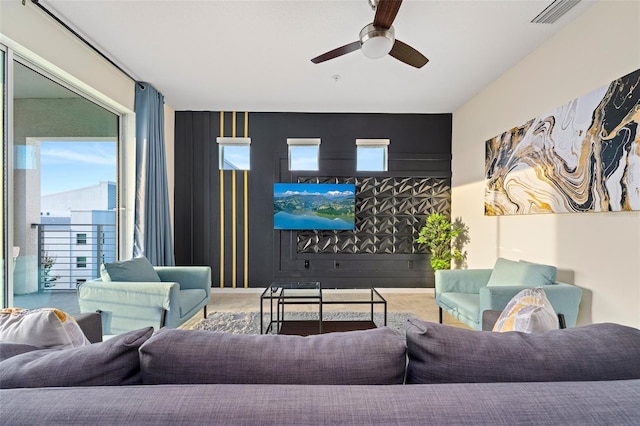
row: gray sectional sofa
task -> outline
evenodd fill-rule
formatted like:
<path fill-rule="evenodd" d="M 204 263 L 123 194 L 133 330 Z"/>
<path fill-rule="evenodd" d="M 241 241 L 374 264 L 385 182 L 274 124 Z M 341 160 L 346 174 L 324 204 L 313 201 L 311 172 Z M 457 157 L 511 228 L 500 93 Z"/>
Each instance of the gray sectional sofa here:
<path fill-rule="evenodd" d="M 203 331 L 164 329 L 154 334 L 151 328 L 132 331 L 103 342 L 72 349 L 45 350 L 13 344 L 0 344 L 0 409 L 3 425 L 166 424 L 253 424 L 303 425 L 320 424 L 479 424 L 640 425 L 640 330 L 615 324 L 599 324 L 534 334 L 480 332 L 409 319 L 404 342 L 388 328 L 311 336 L 236 335 Z"/>

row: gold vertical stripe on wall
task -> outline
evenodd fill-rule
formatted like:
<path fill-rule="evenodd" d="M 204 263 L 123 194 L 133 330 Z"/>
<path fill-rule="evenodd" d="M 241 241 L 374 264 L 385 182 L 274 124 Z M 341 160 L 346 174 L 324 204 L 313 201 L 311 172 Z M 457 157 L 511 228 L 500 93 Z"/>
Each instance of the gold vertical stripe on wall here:
<path fill-rule="evenodd" d="M 236 289 L 237 273 L 237 207 L 236 184 L 236 170 L 233 170 L 232 173 L 232 287 Z"/>
<path fill-rule="evenodd" d="M 246 169 L 244 172 L 244 260 L 244 287 L 248 289 L 248 172 Z M 245 111 L 244 120 L 244 138 L 248 137 L 248 113 L 249 112 Z"/>
<path fill-rule="evenodd" d="M 232 198 L 232 288 L 236 288 L 237 280 L 237 210 L 236 177 L 236 170 L 232 170 L 232 192 L 231 190 Z M 236 111 L 232 111 L 232 137 L 236 137 Z"/>
<path fill-rule="evenodd" d="M 232 113 L 232 137 L 236 137 L 236 113 L 234 110 Z"/>
<path fill-rule="evenodd" d="M 225 243 L 224 229 L 224 170 L 220 169 L 220 189 L 220 242 L 220 282 L 219 284 L 222 289 L 224 286 L 224 241 Z M 224 137 L 224 111 L 220 111 L 220 137 Z"/>
<path fill-rule="evenodd" d="M 244 287 L 248 289 L 248 172 L 246 169 L 244 172 L 244 260 Z"/>
<path fill-rule="evenodd" d="M 229 200 L 231 207 L 231 288 L 237 288 L 238 274 L 238 203 L 237 170 L 231 170 L 231 199 Z M 220 172 L 220 288 L 225 287 L 225 242 L 228 237 L 225 233 L 225 200 L 226 196 L 224 179 L 225 171 L 221 169 Z M 248 289 L 248 171 L 244 169 L 243 178 L 243 220 L 244 228 L 243 243 L 243 257 L 244 287 Z M 237 136 L 237 115 L 235 111 L 232 111 L 232 128 L 231 132 L 233 138 Z M 220 113 L 220 137 L 224 137 L 225 133 L 224 128 L 225 114 L 223 110 Z M 244 112 L 244 137 L 248 137 L 248 112 Z"/>
<path fill-rule="evenodd" d="M 224 170 L 221 169 L 220 172 L 220 287 L 223 288 L 224 286 L 224 241 L 225 243 L 224 227 L 225 223 L 224 218 Z"/>

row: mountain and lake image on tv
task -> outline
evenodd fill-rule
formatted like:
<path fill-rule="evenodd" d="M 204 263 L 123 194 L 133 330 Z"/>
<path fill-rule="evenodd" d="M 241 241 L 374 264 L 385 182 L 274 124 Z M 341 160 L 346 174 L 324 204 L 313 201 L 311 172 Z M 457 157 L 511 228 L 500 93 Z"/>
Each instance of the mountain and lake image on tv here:
<path fill-rule="evenodd" d="M 302 183 L 274 183 L 274 229 L 281 230 L 353 230 L 355 226 L 355 184 L 324 184 Z"/>

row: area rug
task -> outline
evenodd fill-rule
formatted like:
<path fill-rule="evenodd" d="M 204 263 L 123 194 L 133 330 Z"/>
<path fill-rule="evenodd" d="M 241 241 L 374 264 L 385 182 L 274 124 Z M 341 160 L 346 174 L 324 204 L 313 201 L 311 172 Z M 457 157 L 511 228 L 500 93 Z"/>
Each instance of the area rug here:
<path fill-rule="evenodd" d="M 193 329 L 200 330 L 206 330 L 239 334 L 260 334 L 260 312 L 215 312 L 209 314 L 207 318 L 194 325 Z M 396 334 L 404 340 L 406 323 L 408 319 L 417 317 L 412 313 L 398 313 L 395 312 L 387 314 L 387 326 L 391 328 Z M 360 320 L 369 318 L 369 314 L 361 312 L 323 312 L 323 320 Z M 287 312 L 287 319 L 296 320 L 310 320 L 318 318 L 318 312 Z M 380 327 L 384 322 L 382 313 L 374 313 L 374 321 Z M 268 321 L 268 313 L 264 315 L 265 329 Z"/>

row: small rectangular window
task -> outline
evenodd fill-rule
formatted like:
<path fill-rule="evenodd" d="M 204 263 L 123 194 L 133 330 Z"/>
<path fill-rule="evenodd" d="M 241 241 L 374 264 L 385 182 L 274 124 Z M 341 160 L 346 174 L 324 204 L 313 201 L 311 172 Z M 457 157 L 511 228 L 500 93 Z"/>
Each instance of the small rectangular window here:
<path fill-rule="evenodd" d="M 76 279 L 76 287 L 77 287 L 81 284 L 86 282 L 88 280 L 84 279 Z"/>
<path fill-rule="evenodd" d="M 288 160 L 289 170 L 294 170 L 319 171 L 319 147 L 322 140 L 318 138 L 287 138 L 288 150 Z"/>
<path fill-rule="evenodd" d="M 218 137 L 216 140 L 219 146 L 219 170 L 250 170 L 250 148 L 251 138 L 227 137 Z"/>
<path fill-rule="evenodd" d="M 87 266 L 87 257 L 85 256 L 81 256 L 83 257 L 77 257 L 76 260 L 76 267 L 79 268 L 86 268 Z"/>
<path fill-rule="evenodd" d="M 76 244 L 81 245 L 86 245 L 87 243 L 87 234 L 85 233 L 78 233 L 76 236 Z"/>
<path fill-rule="evenodd" d="M 388 146 L 390 142 L 389 139 L 356 139 L 357 157 L 356 171 L 388 171 Z"/>

